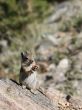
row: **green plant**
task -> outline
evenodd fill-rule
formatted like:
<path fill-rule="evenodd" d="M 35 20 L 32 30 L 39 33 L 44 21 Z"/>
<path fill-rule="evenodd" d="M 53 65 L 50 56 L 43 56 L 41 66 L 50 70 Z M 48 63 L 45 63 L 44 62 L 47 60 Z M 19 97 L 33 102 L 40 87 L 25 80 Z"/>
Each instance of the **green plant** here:
<path fill-rule="evenodd" d="M 33 3 L 33 9 L 35 14 L 36 12 L 36 16 L 41 19 L 43 19 L 46 15 L 47 17 L 48 12 L 47 14 L 49 8 L 49 4 L 48 4 L 47 0 L 34 0 Z"/>

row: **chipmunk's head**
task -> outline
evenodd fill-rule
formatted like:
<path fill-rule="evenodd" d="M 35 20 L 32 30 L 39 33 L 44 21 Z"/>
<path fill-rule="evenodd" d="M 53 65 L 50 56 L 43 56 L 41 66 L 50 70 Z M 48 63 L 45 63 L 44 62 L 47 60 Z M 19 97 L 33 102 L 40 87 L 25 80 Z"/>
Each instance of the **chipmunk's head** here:
<path fill-rule="evenodd" d="M 25 51 L 27 52 L 21 52 L 21 60 L 22 64 L 28 67 L 28 66 L 31 67 L 32 70 L 35 71 L 39 68 L 38 67 L 35 62 L 32 56 L 29 52 Z"/>
<path fill-rule="evenodd" d="M 29 52 L 25 51 L 26 52 L 21 52 L 21 59 L 22 63 L 26 63 L 28 66 L 33 63 L 33 59 Z"/>

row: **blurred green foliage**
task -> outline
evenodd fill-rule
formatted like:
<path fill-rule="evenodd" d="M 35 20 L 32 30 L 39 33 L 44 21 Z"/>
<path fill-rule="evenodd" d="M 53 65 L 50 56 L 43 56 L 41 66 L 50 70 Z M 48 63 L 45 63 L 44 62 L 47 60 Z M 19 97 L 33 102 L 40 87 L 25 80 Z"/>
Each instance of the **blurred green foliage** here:
<path fill-rule="evenodd" d="M 26 7 L 25 4 L 23 4 L 22 5 L 21 0 L 5 0 L 7 1 L 3 0 L 0 0 L 0 30 L 6 29 L 5 30 L 8 28 L 9 29 L 16 29 L 21 28 L 24 24 L 25 26 L 25 24 L 27 21 L 27 11 L 25 7 Z"/>
<path fill-rule="evenodd" d="M 28 5 L 28 0 L 0 0 L 0 27 L 2 30 L 2 26 L 4 28 L 8 27 L 6 28 L 13 29 L 19 29 L 23 27 L 23 25 L 24 27 L 26 23 L 29 22 L 31 17 L 29 17 L 28 12 L 28 7 L 27 3 Z M 41 18 L 48 12 L 44 12 L 48 9 L 48 4 L 47 0 L 32 0 L 32 2 L 33 6 L 31 6 L 33 9 L 33 13 L 36 13 L 36 16 L 40 18 Z"/>
<path fill-rule="evenodd" d="M 37 11 L 37 17 L 43 19 L 47 14 L 48 8 L 49 10 L 49 5 L 47 1 L 48 0 L 33 0 L 33 5 L 34 3 L 33 8 L 34 12 L 36 13 Z"/>
<path fill-rule="evenodd" d="M 47 0 L 0 0 L 0 42 L 1 40 L 3 41 L 5 40 L 7 44 L 7 48 L 5 50 L 1 48 L 1 49 L 4 54 L 4 51 L 8 52 L 10 54 L 5 57 L 6 56 L 2 56 L 5 60 L 1 62 L 1 59 L 0 62 L 2 67 L 6 68 L 3 64 L 7 63 L 8 67 L 7 65 L 8 72 L 12 70 L 12 73 L 18 73 L 19 64 L 20 60 L 19 55 L 21 51 L 29 49 L 33 47 L 34 47 L 34 42 L 36 41 L 37 37 L 37 32 L 36 28 L 37 26 L 35 24 L 37 24 L 36 21 L 40 22 L 42 18 L 43 19 L 47 15 L 49 7 L 49 2 L 48 4 Z M 35 25 L 29 29 L 29 23 L 33 25 L 33 24 Z M 13 57 L 9 56 L 12 52 L 12 56 Z M 29 10 L 31 7 L 31 11 Z M 34 31 L 35 29 L 36 31 Z"/>

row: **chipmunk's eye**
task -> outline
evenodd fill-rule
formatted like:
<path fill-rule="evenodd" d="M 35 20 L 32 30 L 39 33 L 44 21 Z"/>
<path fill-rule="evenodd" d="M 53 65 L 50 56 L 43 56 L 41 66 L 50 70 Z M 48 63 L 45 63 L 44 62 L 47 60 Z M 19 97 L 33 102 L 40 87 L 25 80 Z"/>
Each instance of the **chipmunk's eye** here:
<path fill-rule="evenodd" d="M 26 57 L 26 60 L 28 60 L 28 57 Z"/>
<path fill-rule="evenodd" d="M 28 62 L 28 58 L 26 56 L 23 60 L 24 62 Z"/>

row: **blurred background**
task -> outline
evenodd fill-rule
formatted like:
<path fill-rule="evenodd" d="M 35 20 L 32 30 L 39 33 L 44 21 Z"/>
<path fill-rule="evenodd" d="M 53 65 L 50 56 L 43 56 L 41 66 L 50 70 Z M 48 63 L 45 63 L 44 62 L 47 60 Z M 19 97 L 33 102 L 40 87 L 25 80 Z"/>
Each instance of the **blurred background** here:
<path fill-rule="evenodd" d="M 31 51 L 36 61 L 40 67 L 38 72 L 42 81 L 44 82 L 44 86 L 47 87 L 53 87 L 67 94 L 75 95 L 80 96 L 82 97 L 82 45 L 82 0 L 0 0 L 0 77 L 6 77 L 11 78 L 17 81 L 18 81 L 21 63 L 21 58 L 20 53 L 27 50 Z"/>

